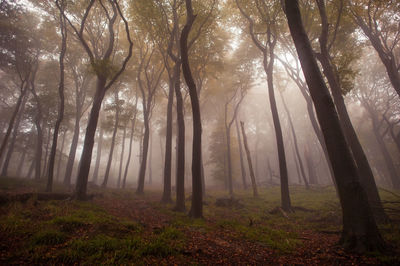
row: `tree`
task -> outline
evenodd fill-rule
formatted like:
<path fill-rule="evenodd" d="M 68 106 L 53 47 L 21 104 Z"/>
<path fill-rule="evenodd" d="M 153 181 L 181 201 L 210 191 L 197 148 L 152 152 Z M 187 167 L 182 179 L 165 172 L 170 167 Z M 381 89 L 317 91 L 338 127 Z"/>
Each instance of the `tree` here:
<path fill-rule="evenodd" d="M 157 54 L 152 44 L 145 39 L 143 39 L 139 47 L 139 64 L 137 72 L 137 79 L 142 98 L 143 119 L 144 125 L 144 132 L 142 146 L 142 157 L 138 177 L 138 186 L 136 192 L 138 194 L 144 194 L 144 188 L 147 160 L 147 156 L 149 147 L 150 127 L 150 120 L 154 106 L 154 99 L 156 91 L 159 86 L 164 69 L 164 67 L 159 58 L 159 54 Z"/>
<path fill-rule="evenodd" d="M 96 89 L 90 114 L 85 136 L 84 144 L 79 167 L 76 186 L 76 197 L 81 200 L 85 199 L 86 195 L 88 176 L 90 168 L 92 152 L 94 143 L 94 136 L 96 131 L 100 108 L 104 97 L 107 90 L 111 87 L 124 71 L 128 62 L 131 57 L 133 44 L 131 40 L 128 23 L 122 12 L 118 2 L 114 0 L 107 0 L 109 7 L 105 6 L 102 1 L 95 7 L 96 0 L 90 0 L 90 1 L 84 12 L 80 17 L 79 28 L 70 20 L 68 16 L 64 13 L 66 19 L 81 43 L 89 58 L 90 64 L 97 78 L 96 85 Z M 95 8 L 101 10 L 105 14 L 108 33 L 106 44 L 104 48 L 104 53 L 101 58 L 96 47 L 90 47 L 90 45 L 86 40 L 85 33 L 86 23 L 91 11 Z M 115 48 L 115 33 L 114 26 L 118 16 L 123 22 L 127 39 L 129 43 L 128 53 L 122 61 L 120 68 L 116 69 L 112 64 L 111 57 Z"/>
<path fill-rule="evenodd" d="M 316 54 L 317 58 L 320 62 L 332 93 L 333 99 L 338 112 L 339 118 L 342 125 L 344 134 L 353 154 L 359 174 L 360 181 L 366 192 L 370 203 L 374 211 L 375 217 L 378 221 L 387 221 L 388 219 L 383 209 L 372 171 L 366 156 L 349 117 L 343 97 L 343 93 L 349 90 L 349 86 L 345 76 L 347 72 L 351 72 L 351 70 L 344 71 L 352 68 L 348 66 L 342 66 L 342 70 L 337 68 L 334 60 L 339 61 L 341 56 L 332 56 L 332 49 L 340 35 L 336 32 L 347 31 L 340 28 L 341 21 L 345 15 L 343 10 L 344 4 L 341 0 L 339 4 L 336 24 L 334 24 L 333 36 L 329 38 L 329 27 L 329 23 L 326 11 L 325 0 L 318 0 L 317 3 L 322 25 L 321 26 L 321 33 L 319 39 L 320 52 Z M 340 45 L 351 42 L 350 38 L 340 39 Z M 350 55 L 346 60 L 351 61 L 352 57 Z M 349 48 L 345 46 L 344 49 Z"/>
<path fill-rule="evenodd" d="M 253 196 L 257 198 L 258 194 L 256 182 L 252 164 L 251 155 L 248 147 L 246 134 L 245 131 L 244 126 L 244 122 L 240 121 L 244 145 L 248 162 L 250 175 L 252 184 L 253 192 Z"/>
<path fill-rule="evenodd" d="M 334 172 L 343 216 L 343 225 L 342 234 L 340 242 L 345 248 L 361 251 L 383 249 L 384 243 L 376 225 L 366 194 L 358 179 L 356 166 L 352 158 L 351 152 L 346 142 L 333 102 L 318 66 L 309 40 L 303 26 L 298 1 L 285 0 L 285 10 L 291 35 L 295 44 L 296 48 L 302 67 L 315 107 L 317 115 L 324 137 Z"/>
<path fill-rule="evenodd" d="M 65 76 L 64 69 L 64 59 L 67 47 L 67 38 L 66 21 L 63 14 L 65 6 L 65 2 L 62 0 L 60 4 L 57 0 L 56 4 L 60 12 L 60 19 L 61 41 L 61 47 L 59 59 L 60 69 L 60 75 L 59 88 L 58 88 L 60 100 L 59 106 L 58 115 L 54 129 L 53 136 L 53 141 L 49 161 L 48 180 L 46 188 L 46 192 L 51 192 L 52 190 L 54 171 L 55 158 L 56 154 L 57 145 L 59 129 L 64 116 L 64 74 Z"/>
<path fill-rule="evenodd" d="M 40 50 L 40 44 L 38 39 L 33 35 L 32 26 L 36 24 L 35 20 L 33 15 L 21 10 L 19 6 L 5 2 L 1 4 L 0 15 L 0 46 L 2 50 L 0 57 L 0 66 L 3 71 L 12 72 L 17 81 L 13 82 L 19 87 L 19 96 L 16 103 L 8 124 L 7 130 L 0 146 L 0 159 L 2 159 L 18 113 L 21 107 L 23 99 L 30 86 L 30 82 L 37 71 L 36 67 Z M 20 19 L 24 17 L 26 19 Z"/>
<path fill-rule="evenodd" d="M 201 218 L 203 215 L 202 189 L 201 174 L 201 136 L 202 132 L 200 108 L 196 86 L 190 68 L 188 52 L 188 37 L 196 17 L 193 13 L 192 3 L 191 0 L 185 0 L 186 8 L 186 23 L 181 32 L 180 41 L 180 48 L 182 64 L 182 70 L 187 86 L 188 86 L 191 103 L 193 119 L 193 136 L 192 159 L 192 204 L 190 212 L 190 215 L 195 218 Z"/>
<path fill-rule="evenodd" d="M 368 39 L 375 50 L 386 69 L 390 82 L 397 93 L 400 97 L 400 75 L 399 71 L 400 67 L 397 56 L 400 48 L 399 44 L 400 40 L 399 35 L 400 26 L 399 9 L 398 1 L 393 0 L 385 1 L 359 0 L 350 0 L 351 8 L 351 12 L 354 20 Z"/>
<path fill-rule="evenodd" d="M 277 145 L 281 183 L 281 199 L 282 209 L 286 211 L 291 211 L 291 204 L 289 190 L 287 165 L 283 139 L 281 125 L 279 119 L 279 115 L 275 99 L 273 75 L 275 58 L 274 50 L 278 40 L 278 32 L 282 18 L 280 8 L 279 1 L 274 1 L 256 0 L 255 3 L 256 8 L 254 12 L 257 16 L 257 21 L 261 21 L 260 25 L 255 23 L 255 21 L 249 14 L 247 8 L 252 8 L 248 5 L 244 7 L 236 0 L 235 0 L 240 12 L 247 21 L 249 25 L 249 33 L 252 40 L 256 46 L 263 54 L 263 65 L 267 78 L 269 98 L 275 133 L 276 141 Z M 255 32 L 256 28 L 265 31 L 265 37 Z"/>

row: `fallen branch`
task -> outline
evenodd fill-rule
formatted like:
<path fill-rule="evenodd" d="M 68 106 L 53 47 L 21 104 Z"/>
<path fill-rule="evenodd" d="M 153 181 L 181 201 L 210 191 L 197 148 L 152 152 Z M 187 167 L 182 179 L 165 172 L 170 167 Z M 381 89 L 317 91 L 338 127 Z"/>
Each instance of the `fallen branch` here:
<path fill-rule="evenodd" d="M 271 214 L 275 214 L 280 213 L 286 218 L 289 219 L 289 217 L 287 213 L 280 207 L 277 207 L 268 212 Z"/>

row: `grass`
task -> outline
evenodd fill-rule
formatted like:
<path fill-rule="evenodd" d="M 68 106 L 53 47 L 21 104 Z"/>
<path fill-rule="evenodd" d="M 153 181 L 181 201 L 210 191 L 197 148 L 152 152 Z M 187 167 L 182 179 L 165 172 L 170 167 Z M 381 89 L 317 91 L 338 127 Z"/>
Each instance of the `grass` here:
<path fill-rule="evenodd" d="M 239 207 L 217 207 L 215 203 L 217 198 L 228 197 L 225 191 L 208 192 L 204 200 L 204 219 L 191 219 L 187 214 L 174 212 L 172 204 L 163 204 L 159 203 L 160 193 L 152 191 L 139 196 L 128 190 L 119 191 L 115 189 L 102 190 L 104 200 L 127 200 L 138 199 L 145 202 L 153 209 L 169 218 L 168 225 L 163 224 L 156 228 L 150 228 L 140 222 L 114 216 L 92 201 L 85 202 L 75 201 L 39 201 L 31 199 L 24 203 L 13 202 L 0 206 L 0 237 L 9 241 L 0 245 L 1 264 L 14 264 L 19 262 L 23 264 L 84 264 L 88 265 L 103 264 L 108 265 L 157 263 L 171 256 L 185 256 L 186 234 L 190 232 L 212 235 L 222 231 L 227 232 L 231 241 L 240 241 L 244 240 L 257 243 L 282 254 L 288 254 L 303 246 L 298 233 L 306 230 L 340 232 L 341 228 L 341 209 L 334 188 L 330 187 L 305 189 L 301 187 L 290 187 L 291 198 L 295 211 L 286 218 L 280 213 L 271 213 L 273 209 L 280 206 L 280 187 L 259 188 L 260 197 L 252 197 L 251 191 L 236 190 L 234 196 L 240 202 Z M 0 178 L 0 190 L 11 190 L 21 187 L 33 186 L 33 190 L 40 191 L 42 183 L 29 180 Z M 400 226 L 398 222 L 379 226 L 384 237 L 394 247 L 400 247 Z M 384 191 L 380 191 L 383 202 L 392 202 L 400 200 L 394 195 Z M 393 262 L 393 256 L 372 254 L 379 257 L 382 263 Z M 384 203 L 385 207 L 396 208 L 394 203 Z M 191 208 L 189 198 L 186 203 L 187 209 Z M 2 250 L 14 250 L 3 254 Z M 20 257 L 25 259 L 22 263 Z"/>

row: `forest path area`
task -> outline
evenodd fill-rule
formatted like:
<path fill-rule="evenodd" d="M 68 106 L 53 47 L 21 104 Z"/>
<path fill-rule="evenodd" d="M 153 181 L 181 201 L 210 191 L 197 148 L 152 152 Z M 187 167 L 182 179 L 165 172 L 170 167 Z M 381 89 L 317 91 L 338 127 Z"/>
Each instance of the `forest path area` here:
<path fill-rule="evenodd" d="M 323 265 L 373 265 L 380 264 L 377 259 L 361 255 L 347 253 L 337 245 L 340 236 L 338 231 L 329 231 L 319 232 L 312 230 L 300 230 L 293 232 L 296 244 L 294 249 L 290 245 L 286 251 L 284 245 L 271 248 L 267 244 L 247 236 L 246 231 L 251 232 L 253 227 L 263 227 L 262 221 L 255 224 L 250 220 L 247 228 L 236 228 L 235 223 L 230 224 L 227 217 L 207 217 L 203 220 L 194 220 L 172 211 L 173 205 L 160 203 L 160 195 L 153 194 L 144 198 L 137 197 L 133 198 L 120 198 L 111 200 L 104 198 L 95 198 L 94 203 L 99 205 L 112 215 L 138 222 L 144 226 L 149 233 L 156 231 L 168 226 L 173 226 L 184 233 L 186 241 L 182 252 L 183 256 L 169 257 L 161 262 L 168 264 L 189 264 L 193 263 L 203 265 L 280 265 L 284 264 Z M 286 230 L 277 226 L 272 230 Z M 294 240 L 282 239 L 288 243 Z M 215 208 L 207 204 L 205 208 Z M 235 208 L 228 211 L 235 212 Z"/>
<path fill-rule="evenodd" d="M 164 204 L 160 202 L 162 192 L 149 190 L 142 195 L 137 195 L 131 188 L 126 190 L 91 188 L 92 199 L 87 201 L 77 201 L 70 198 L 56 199 L 39 197 L 42 184 L 28 183 L 23 186 L 14 186 L 13 181 L 3 181 L 0 187 L 1 194 L 12 196 L 13 200 L 0 204 L 0 265 L 50 265 L 54 264 L 75 265 L 274 265 L 395 265 L 400 263 L 399 256 L 395 254 L 383 255 L 361 255 L 346 252 L 337 245 L 340 236 L 341 220 L 340 210 L 333 188 L 314 188 L 307 191 L 302 188 L 291 187 L 296 212 L 287 214 L 276 210 L 279 205 L 279 188 L 272 187 L 261 190 L 260 197 L 254 198 L 249 191 L 237 191 L 231 205 L 222 205 L 217 202 L 230 202 L 225 191 L 209 191 L 204 199 L 204 219 L 193 219 L 188 216 L 191 200 L 188 194 L 186 202 L 186 214 L 173 211 L 174 203 Z M 380 227 L 385 239 L 399 252 L 400 225 L 395 221 L 391 224 Z M 58 190 L 51 195 L 65 195 L 66 191 Z M 32 195 L 21 202 L 19 195 Z M 389 195 L 383 195 L 386 201 L 394 200 Z"/>

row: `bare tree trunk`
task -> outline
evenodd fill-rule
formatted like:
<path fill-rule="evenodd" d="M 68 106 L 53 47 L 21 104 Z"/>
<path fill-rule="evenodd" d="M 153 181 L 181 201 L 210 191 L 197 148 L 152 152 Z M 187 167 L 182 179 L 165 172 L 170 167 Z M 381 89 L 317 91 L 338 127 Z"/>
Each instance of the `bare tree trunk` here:
<path fill-rule="evenodd" d="M 153 135 L 150 131 L 149 146 L 149 152 L 148 169 L 149 169 L 148 174 L 148 180 L 149 184 L 152 184 L 152 164 L 153 142 Z"/>
<path fill-rule="evenodd" d="M 68 129 L 65 129 L 64 132 L 61 146 L 59 154 L 59 158 L 57 166 L 57 175 L 56 173 L 57 180 L 60 180 L 60 172 L 62 160 L 63 153 L 64 147 L 66 136 Z"/>
<path fill-rule="evenodd" d="M 186 12 L 187 14 L 186 23 L 181 33 L 180 46 L 182 61 L 182 71 L 188 88 L 191 101 L 193 120 L 193 137 L 192 160 L 192 204 L 190 212 L 190 215 L 195 218 L 201 218 L 203 215 L 203 208 L 201 176 L 201 135 L 202 131 L 200 107 L 196 87 L 190 68 L 188 53 L 188 44 L 187 42 L 189 34 L 195 18 L 193 14 L 192 4 L 191 0 L 185 0 L 186 4 Z"/>
<path fill-rule="evenodd" d="M 312 160 L 310 151 L 308 147 L 304 150 L 304 157 L 306 161 L 306 164 L 308 169 L 309 179 L 309 183 L 312 184 L 318 184 L 318 181 L 317 177 L 315 173 L 315 167 Z"/>
<path fill-rule="evenodd" d="M 102 148 L 103 139 L 104 131 L 103 127 L 100 124 L 100 131 L 99 133 L 97 145 L 96 160 L 93 176 L 93 182 L 96 183 L 97 183 L 98 177 L 98 173 L 99 171 L 101 158 Z"/>
<path fill-rule="evenodd" d="M 256 180 L 253 169 L 250 152 L 248 147 L 247 140 L 244 127 L 244 123 L 242 122 L 240 122 L 243 136 L 243 142 L 247 157 L 249 169 L 252 185 L 253 191 L 253 195 L 254 197 L 258 197 L 258 193 L 257 189 Z"/>
<path fill-rule="evenodd" d="M 77 110 L 76 116 L 75 119 L 74 131 L 69 153 L 64 180 L 64 185 L 69 186 L 71 185 L 71 177 L 75 160 L 76 150 L 78 145 L 80 129 L 80 115 Z"/>
<path fill-rule="evenodd" d="M 328 34 L 328 23 L 325 8 L 324 1 L 317 1 L 320 13 L 322 25 L 321 35 L 319 39 L 321 52 L 318 56 L 319 61 L 320 61 L 331 90 L 333 98 L 346 139 L 349 145 L 355 160 L 358 172 L 358 176 L 363 187 L 367 193 L 368 199 L 377 220 L 383 222 L 388 221 L 388 217 L 384 211 L 372 171 L 366 156 L 352 124 L 346 108 L 338 78 L 333 68 L 327 46 Z"/>
<path fill-rule="evenodd" d="M 4 135 L 3 140 L 0 149 L 0 159 L 2 159 L 7 145 L 8 143 L 8 139 L 14 126 L 14 123 L 17 115 L 19 111 L 21 105 L 25 96 L 25 94 L 27 90 L 27 85 L 25 85 L 25 82 L 22 82 L 20 92 L 21 90 L 20 95 L 18 99 L 13 113 L 11 116 L 5 136 Z"/>
<path fill-rule="evenodd" d="M 65 28 L 66 24 L 65 18 L 62 13 L 64 12 L 64 1 L 62 1 L 62 6 L 59 6 L 57 0 L 56 2 L 60 11 L 60 26 L 62 38 L 61 50 L 59 59 L 60 69 L 60 80 L 58 89 L 60 100 L 59 106 L 58 115 L 55 125 L 53 136 L 53 141 L 49 159 L 48 180 L 46 188 L 46 192 L 50 192 L 52 191 L 54 171 L 54 167 L 57 147 L 58 135 L 61 123 L 63 119 L 64 115 L 64 58 L 66 51 L 67 32 Z"/>
<path fill-rule="evenodd" d="M 336 110 L 315 58 L 310 42 L 302 24 L 298 1 L 294 0 L 285 0 L 285 9 L 291 35 L 295 44 L 296 48 L 309 89 L 314 102 L 318 118 L 324 137 L 334 172 L 343 214 L 343 228 L 341 240 L 342 245 L 350 249 L 354 249 L 359 251 L 383 249 L 385 245 L 376 225 L 366 194 L 359 181 L 357 169 L 352 157 L 350 149 L 347 145 L 338 117 Z"/>
<path fill-rule="evenodd" d="M 177 119 L 177 140 L 176 144 L 177 148 L 176 153 L 176 205 L 174 209 L 180 212 L 184 212 L 186 208 L 185 205 L 185 127 L 183 99 L 181 92 L 180 79 L 180 72 L 181 62 L 178 60 L 175 71 L 176 71 L 175 86 L 175 93 L 177 104 L 176 103 Z"/>
<path fill-rule="evenodd" d="M 304 169 L 303 163 L 302 161 L 298 147 L 297 139 L 293 124 L 293 122 L 290 113 L 283 96 L 281 92 L 280 93 L 281 99 L 285 110 L 287 114 L 291 131 L 292 134 L 295 151 L 296 157 L 297 155 L 298 163 L 300 168 L 301 176 L 304 182 L 307 189 L 309 188 L 309 187 Z"/>
<path fill-rule="evenodd" d="M 169 89 L 168 96 L 167 111 L 166 132 L 165 155 L 164 165 L 163 188 L 162 202 L 167 203 L 172 202 L 171 193 L 171 181 L 172 147 L 172 123 L 173 117 L 172 117 L 174 93 L 174 77 L 169 82 Z M 175 67 L 174 69 L 174 75 L 175 73 Z M 161 144 L 161 137 L 160 142 Z M 162 150 L 162 143 L 161 148 Z"/>
<path fill-rule="evenodd" d="M 115 144 L 116 137 L 118 129 L 119 123 L 119 111 L 120 113 L 118 102 L 118 92 L 116 92 L 115 95 L 116 108 L 115 112 L 115 122 L 114 127 L 109 155 L 104 178 L 102 185 L 102 186 L 104 189 L 107 185 L 109 177 L 110 170 L 113 159 L 113 155 Z"/>
<path fill-rule="evenodd" d="M 242 178 L 243 186 L 245 190 L 247 189 L 246 172 L 244 164 L 243 157 L 242 144 L 241 137 L 237 120 L 237 117 L 235 120 L 236 135 L 237 134 L 239 150 L 240 159 L 241 173 Z"/>
<path fill-rule="evenodd" d="M 42 177 L 45 177 L 47 172 L 48 172 L 48 162 L 49 148 L 51 137 L 51 129 L 50 125 L 48 125 L 48 129 L 46 143 L 45 149 L 44 164 L 42 173 Z"/>
<path fill-rule="evenodd" d="M 125 124 L 123 131 L 122 143 L 120 144 L 122 145 L 121 152 L 120 161 L 119 170 L 118 179 L 117 188 L 120 188 L 121 183 L 122 171 L 123 162 L 124 152 L 125 145 L 126 131 L 126 126 Z"/>
<path fill-rule="evenodd" d="M 21 119 L 24 112 L 25 106 L 28 97 L 24 97 L 22 100 L 21 106 L 17 116 L 12 134 L 12 136 L 4 162 L 2 168 L 1 176 L 6 177 L 8 174 L 8 169 L 9 165 L 14 149 L 17 136 L 19 131 L 18 130 Z"/>
<path fill-rule="evenodd" d="M 79 167 L 77 178 L 76 189 L 76 195 L 78 199 L 83 200 L 86 198 L 87 184 L 91 161 L 94 142 L 94 137 L 96 130 L 100 111 L 102 102 L 106 91 L 105 90 L 106 78 L 98 78 L 97 81 L 96 93 L 95 93 L 86 131 L 85 136 L 84 144 Z"/>
<path fill-rule="evenodd" d="M 126 184 L 126 180 L 130 162 L 132 153 L 132 146 L 134 134 L 135 125 L 136 121 L 137 111 L 137 104 L 138 98 L 136 93 L 135 101 L 135 105 L 134 116 L 132 120 L 131 135 L 130 134 L 129 149 L 128 156 L 125 168 L 125 170 L 122 184 L 122 188 L 125 188 Z"/>
<path fill-rule="evenodd" d="M 147 157 L 149 145 L 149 136 L 150 132 L 148 114 L 144 114 L 145 118 L 144 119 L 144 132 L 143 136 L 141 161 L 138 178 L 138 186 L 136 192 L 138 194 L 143 194 L 144 192 L 145 175 L 147 163 Z"/>

